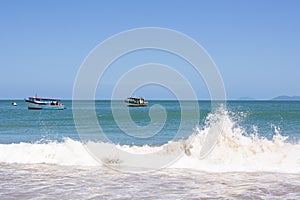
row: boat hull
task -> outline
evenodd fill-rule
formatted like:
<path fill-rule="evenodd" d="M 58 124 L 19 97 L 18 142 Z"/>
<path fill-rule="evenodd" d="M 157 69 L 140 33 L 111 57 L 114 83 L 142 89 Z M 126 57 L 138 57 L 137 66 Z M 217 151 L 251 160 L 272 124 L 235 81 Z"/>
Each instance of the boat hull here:
<path fill-rule="evenodd" d="M 148 103 L 137 104 L 133 103 L 125 102 L 128 107 L 144 107 L 148 106 Z"/>
<path fill-rule="evenodd" d="M 64 109 L 64 105 L 54 105 L 43 103 L 38 103 L 26 100 L 26 104 L 27 102 L 28 109 L 39 110 L 62 110 Z"/>

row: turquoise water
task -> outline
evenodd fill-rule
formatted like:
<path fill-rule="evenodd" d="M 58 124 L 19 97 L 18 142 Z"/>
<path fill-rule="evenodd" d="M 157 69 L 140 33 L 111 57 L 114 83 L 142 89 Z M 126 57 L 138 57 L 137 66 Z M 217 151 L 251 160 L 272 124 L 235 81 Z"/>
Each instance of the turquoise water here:
<path fill-rule="evenodd" d="M 35 143 L 36 142 L 61 141 L 65 138 L 70 138 L 74 140 L 81 140 L 74 124 L 72 110 L 72 101 L 63 101 L 66 107 L 66 110 L 28 110 L 24 102 L 19 100 L 17 101 L 18 106 L 11 106 L 12 101 L 2 100 L 0 103 L 0 143 L 5 144 L 25 142 Z M 274 129 L 279 130 L 281 135 L 288 136 L 290 142 L 298 142 L 300 137 L 300 101 L 228 101 L 226 105 L 228 114 L 234 120 L 235 124 L 245 129 L 245 134 L 251 134 L 255 132 L 260 136 L 271 139 L 275 134 Z M 166 143 L 174 138 L 181 122 L 181 110 L 179 102 L 175 101 L 150 101 L 149 107 L 127 108 L 121 101 L 120 109 L 126 111 L 128 108 L 134 122 L 140 126 L 145 126 L 150 124 L 149 110 L 153 104 L 159 104 L 164 107 L 167 113 L 167 117 L 166 122 L 163 127 L 155 136 L 144 139 L 136 138 L 125 133 L 117 125 L 112 114 L 110 101 L 96 101 L 95 106 L 97 119 L 104 133 L 111 142 L 119 144 L 142 145 L 146 144 L 153 145 L 158 145 Z M 209 101 L 199 101 L 200 118 L 197 120 L 192 119 L 184 122 L 185 128 L 179 138 L 175 138 L 175 140 L 186 138 L 193 133 L 193 129 L 198 126 L 201 127 L 205 126 L 206 117 L 211 111 L 211 105 Z M 81 107 L 75 109 L 92 109 L 89 102 L 82 101 Z M 98 134 L 97 127 L 91 127 L 89 131 Z M 89 136 L 93 140 L 93 133 Z M 129 120 L 124 116 L 124 121 Z M 191 108 L 188 112 L 194 112 Z"/>
<path fill-rule="evenodd" d="M 235 118 L 237 123 L 246 129 L 248 133 L 253 132 L 253 128 L 256 127 L 259 135 L 266 137 L 270 139 L 273 137 L 275 128 L 279 129 L 281 135 L 289 136 L 289 141 L 298 143 L 300 136 L 300 101 L 229 101 L 226 108 L 234 113 L 233 118 Z M 239 116 L 239 118 L 236 117 Z"/>
<path fill-rule="evenodd" d="M 110 101 L 95 101 L 95 111 L 90 101 L 79 101 L 77 106 L 72 108 L 72 101 L 62 101 L 66 106 L 66 110 L 28 110 L 24 101 L 17 101 L 18 107 L 11 106 L 12 101 L 2 100 L 0 104 L 0 178 L 0 199 L 203 199 L 211 198 L 230 199 L 300 199 L 300 101 L 228 101 L 226 105 L 218 103 L 215 110 L 211 110 L 211 101 L 200 101 L 196 108 L 193 102 L 184 102 L 182 108 L 178 101 L 150 101 L 148 107 L 134 108 L 127 108 L 122 101 L 117 102 L 116 109 L 119 115 L 113 116 Z M 162 118 L 163 110 L 151 110 L 158 104 L 165 109 L 166 121 Z M 76 129 L 73 114 L 78 110 L 80 121 Z M 206 144 L 212 148 L 205 157 L 201 152 L 207 148 Z M 130 127 L 131 118 L 139 127 Z M 85 113 L 93 110 L 95 119 Z M 136 130 L 143 130 L 144 135 L 140 135 Z M 209 143 L 212 134 L 214 143 Z M 195 114 L 199 114 L 199 118 L 194 118 Z M 128 110 L 130 117 L 125 115 Z M 183 121 L 180 115 L 185 115 Z M 179 127 L 183 127 L 179 134 Z"/>

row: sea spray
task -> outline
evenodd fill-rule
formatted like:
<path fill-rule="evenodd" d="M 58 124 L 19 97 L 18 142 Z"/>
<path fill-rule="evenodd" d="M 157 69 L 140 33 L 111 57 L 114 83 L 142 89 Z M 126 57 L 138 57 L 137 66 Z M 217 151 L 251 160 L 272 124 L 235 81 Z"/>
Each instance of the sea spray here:
<path fill-rule="evenodd" d="M 163 159 L 182 151 L 181 156 L 174 163 L 170 163 L 169 168 L 179 168 L 183 169 L 187 168 L 195 170 L 214 172 L 225 172 L 240 171 L 253 172 L 262 171 L 275 172 L 300 173 L 300 143 L 287 143 L 287 137 L 281 135 L 279 127 L 274 127 L 273 139 L 268 139 L 264 137 L 260 136 L 258 129 L 253 124 L 253 132 L 247 132 L 245 128 L 239 125 L 239 121 L 235 119 L 229 111 L 222 109 L 207 116 L 205 125 L 202 127 L 196 127 L 191 135 L 186 140 L 170 141 L 166 144 L 153 146 L 149 145 L 138 146 L 134 145 L 125 145 L 109 143 L 95 142 L 90 141 L 85 143 L 68 138 L 60 142 L 54 141 L 48 141 L 44 143 L 29 143 L 7 144 L 0 144 L 0 162 L 7 163 L 19 163 L 34 164 L 41 163 L 61 165 L 100 166 L 103 164 L 108 165 L 121 166 L 129 163 L 127 158 L 116 152 L 108 152 L 112 145 L 120 151 L 143 156 L 144 155 L 159 152 L 156 159 Z M 218 136 L 214 147 L 204 158 L 200 155 L 207 136 L 215 130 L 222 131 Z M 84 147 L 90 145 L 100 149 L 108 149 L 104 153 L 106 159 L 98 160 Z M 149 165 L 149 159 L 147 162 L 147 156 L 145 156 L 145 163 Z"/>
<path fill-rule="evenodd" d="M 189 150 L 189 155 L 185 155 L 171 167 L 178 168 L 187 168 L 206 171 L 217 172 L 244 171 L 268 171 L 277 172 L 300 173 L 300 144 L 293 144 L 286 142 L 287 137 L 281 135 L 278 128 L 275 129 L 275 133 L 272 140 L 269 140 L 264 137 L 259 137 L 257 132 L 251 133 L 247 133 L 244 128 L 238 125 L 230 116 L 228 112 L 224 110 L 223 112 L 219 112 L 208 116 L 206 125 L 203 129 L 197 128 L 195 129 L 195 133 L 187 139 L 193 141 Z M 199 157 L 199 153 L 202 147 L 204 139 L 211 129 L 215 129 L 215 126 L 220 124 L 220 120 L 222 123 L 222 131 L 214 148 L 205 158 Z"/>

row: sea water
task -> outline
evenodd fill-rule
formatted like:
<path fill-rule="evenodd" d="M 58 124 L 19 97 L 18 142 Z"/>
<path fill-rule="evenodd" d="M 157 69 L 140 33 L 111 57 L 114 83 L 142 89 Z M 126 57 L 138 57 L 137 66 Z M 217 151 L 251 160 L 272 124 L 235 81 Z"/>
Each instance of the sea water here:
<path fill-rule="evenodd" d="M 89 101 L 80 101 L 77 107 L 72 107 L 72 101 L 62 101 L 66 105 L 66 110 L 28 110 L 23 101 L 16 101 L 19 106 L 12 106 L 10 101 L 1 100 L 0 108 L 0 199 L 186 199 L 217 198 L 238 199 L 300 199 L 300 101 L 227 101 L 226 105 L 220 103 L 219 108 L 212 110 L 210 101 L 198 101 L 199 109 L 194 109 L 187 101 L 183 107 L 179 101 L 150 101 L 148 107 L 129 108 L 120 102 L 118 109 L 124 112 L 128 111 L 133 122 L 141 127 L 150 127 L 145 132 L 152 136 L 137 137 L 123 130 L 118 123 L 130 126 L 127 115 L 118 116 L 119 123 L 112 111 L 112 105 L 110 101 L 97 101 L 93 104 Z M 126 157 L 110 154 L 108 149 L 112 146 L 132 154 L 146 155 L 157 150 L 162 150 L 161 157 L 167 157 L 178 150 L 183 152 L 177 159 L 159 169 L 140 172 L 122 170 L 126 162 Z M 78 131 L 74 121 L 73 112 L 76 109 L 84 111 L 94 110 L 98 126 L 94 126 L 91 122 L 96 119 L 83 116 L 87 132 Z M 204 157 L 199 157 L 206 136 L 214 131 L 220 131 L 213 149 Z M 156 105 L 163 107 L 167 115 L 162 128 L 151 119 L 151 108 Z M 102 150 L 107 159 L 100 160 L 87 148 L 89 144 Z M 182 113 L 194 114 L 199 111 L 199 118 L 182 121 Z M 105 142 L 98 138 L 99 134 L 105 135 Z M 178 129 L 184 124 L 182 131 L 178 134 Z M 115 161 L 109 163 L 105 161 Z"/>

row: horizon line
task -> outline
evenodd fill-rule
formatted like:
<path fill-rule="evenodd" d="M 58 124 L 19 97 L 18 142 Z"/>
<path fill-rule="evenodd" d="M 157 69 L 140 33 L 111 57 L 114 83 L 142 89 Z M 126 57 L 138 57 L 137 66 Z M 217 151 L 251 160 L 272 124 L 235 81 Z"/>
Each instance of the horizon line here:
<path fill-rule="evenodd" d="M 300 99 L 276 99 L 276 96 L 275 98 L 267 99 L 235 99 L 231 98 L 227 99 L 218 99 L 214 100 L 208 99 L 171 99 L 146 99 L 144 100 L 151 101 L 300 101 Z M 107 98 L 101 99 L 75 99 L 63 98 L 59 98 L 59 100 L 71 101 L 75 100 L 73 101 L 124 101 L 124 99 L 105 99 Z M 0 98 L 0 101 L 11 101 L 15 100 L 19 101 L 23 100 L 22 101 L 25 99 L 17 98 L 10 98 L 12 99 L 6 98 Z"/>

